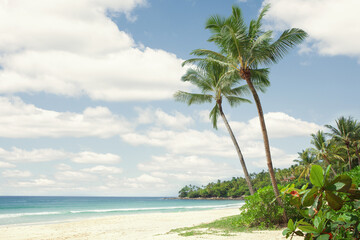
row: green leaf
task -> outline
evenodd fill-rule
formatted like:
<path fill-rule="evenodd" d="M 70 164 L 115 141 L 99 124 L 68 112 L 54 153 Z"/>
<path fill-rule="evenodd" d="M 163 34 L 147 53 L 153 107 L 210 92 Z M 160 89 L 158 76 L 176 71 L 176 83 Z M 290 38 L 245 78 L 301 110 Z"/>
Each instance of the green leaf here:
<path fill-rule="evenodd" d="M 330 237 L 331 236 L 327 234 L 323 234 L 321 235 L 316 239 L 319 240 L 328 240 Z"/>
<path fill-rule="evenodd" d="M 317 212 L 319 208 L 319 201 L 321 204 L 320 196 L 322 195 L 318 195 L 315 199 L 313 203 L 309 209 L 309 216 L 312 217 L 317 214 Z"/>
<path fill-rule="evenodd" d="M 316 228 L 318 229 L 319 227 L 319 223 L 320 225 L 321 219 L 320 218 L 316 216 L 314 219 L 313 223 Z"/>
<path fill-rule="evenodd" d="M 310 225 L 300 225 L 298 228 L 304 232 L 311 233 L 318 233 L 318 230 L 312 226 Z"/>
<path fill-rule="evenodd" d="M 288 236 L 292 231 L 287 228 L 283 230 L 282 235 L 288 237 Z"/>
<path fill-rule="evenodd" d="M 287 227 L 292 231 L 296 230 L 294 228 L 294 224 L 292 219 L 289 219 Z"/>
<path fill-rule="evenodd" d="M 321 166 L 317 165 L 313 165 L 311 169 L 310 176 L 310 180 L 313 185 L 318 187 L 322 187 L 324 185 L 324 181 L 323 170 Z"/>
<path fill-rule="evenodd" d="M 341 192 L 348 192 L 348 191 L 351 187 L 352 183 L 352 179 L 349 176 L 345 175 L 341 175 L 337 177 L 326 186 L 325 187 L 326 190 L 329 190 Z"/>
<path fill-rule="evenodd" d="M 301 198 L 301 203 L 302 203 L 304 207 L 310 206 L 312 205 L 314 201 L 316 196 L 315 195 L 317 194 L 318 190 L 316 187 L 314 187 L 310 190 L 309 190 L 306 192 L 305 193 L 302 199 Z"/>
<path fill-rule="evenodd" d="M 294 233 L 299 236 L 304 236 L 304 233 L 299 230 Z"/>
<path fill-rule="evenodd" d="M 328 165 L 325 171 L 325 184 L 323 185 L 327 185 L 330 172 L 331 166 L 330 164 L 329 167 Z"/>
<path fill-rule="evenodd" d="M 325 190 L 326 195 L 325 197 L 328 202 L 329 206 L 333 209 L 336 210 L 340 210 L 342 207 L 344 202 L 343 201 L 340 197 L 334 194 L 333 192 Z"/>

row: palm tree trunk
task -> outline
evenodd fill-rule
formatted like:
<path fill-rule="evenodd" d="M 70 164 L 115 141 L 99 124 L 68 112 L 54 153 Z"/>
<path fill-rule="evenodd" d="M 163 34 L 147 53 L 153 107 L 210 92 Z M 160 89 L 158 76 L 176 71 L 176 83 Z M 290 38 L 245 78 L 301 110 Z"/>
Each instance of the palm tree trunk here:
<path fill-rule="evenodd" d="M 356 144 L 355 147 L 355 152 L 358 159 L 358 166 L 360 166 L 360 158 L 358 144 Z"/>
<path fill-rule="evenodd" d="M 250 69 L 246 69 L 248 70 L 245 70 L 244 78 L 252 93 L 255 102 L 257 107 L 263 138 L 264 143 L 267 162 L 267 164 L 269 172 L 272 185 L 276 199 L 280 206 L 284 208 L 284 215 L 283 217 L 285 222 L 287 222 L 287 217 L 285 209 L 283 204 L 280 198 L 280 195 L 275 176 L 275 174 L 272 163 L 271 156 L 269 141 L 264 117 L 262 108 L 260 100 L 255 88 L 254 87 L 251 81 Z"/>
<path fill-rule="evenodd" d="M 349 165 L 349 170 L 352 170 L 351 161 L 350 148 L 348 143 L 345 143 L 347 148 L 347 152 Z"/>
<path fill-rule="evenodd" d="M 244 159 L 238 144 L 231 128 L 223 112 L 221 103 L 218 103 L 220 114 L 224 122 L 232 140 L 234 145 L 244 172 L 244 174 L 249 190 L 251 195 L 255 194 L 251 183 L 250 177 L 247 170 Z"/>
<path fill-rule="evenodd" d="M 327 162 L 328 166 L 330 166 L 331 169 L 334 175 L 335 176 L 336 176 L 336 172 L 335 171 L 331 165 L 330 161 L 329 161 L 325 155 L 323 155 L 324 160 Z"/>

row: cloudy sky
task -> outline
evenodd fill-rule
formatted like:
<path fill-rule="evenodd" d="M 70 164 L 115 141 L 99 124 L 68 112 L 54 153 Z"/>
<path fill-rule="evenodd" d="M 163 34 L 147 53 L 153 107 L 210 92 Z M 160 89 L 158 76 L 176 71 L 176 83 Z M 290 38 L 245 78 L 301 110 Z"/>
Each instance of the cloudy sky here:
<path fill-rule="evenodd" d="M 233 3 L 242 7 L 246 21 L 256 17 L 263 4 L 271 3 L 272 7 L 265 20 L 265 27 L 274 29 L 275 35 L 288 27 L 298 27 L 307 31 L 310 36 L 305 43 L 295 49 L 278 64 L 271 67 L 271 87 L 261 96 L 269 133 L 274 166 L 279 168 L 288 167 L 299 151 L 309 146 L 311 134 L 343 115 L 360 119 L 360 105 L 358 94 L 360 87 L 360 31 L 359 0 L 264 0 L 180 0 L 176 1 L 160 0 L 0 0 L 0 195 L 84 195 L 139 196 L 175 196 L 180 188 L 186 184 L 202 185 L 212 181 L 229 179 L 234 176 L 242 176 L 242 170 L 229 136 L 221 122 L 218 130 L 213 130 L 207 116 L 212 105 L 187 106 L 172 99 L 173 93 L 178 90 L 197 91 L 179 80 L 186 70 L 180 66 L 194 48 L 217 49 L 208 41 L 209 33 L 204 27 L 206 19 L 213 14 L 229 16 Z M 225 106 L 224 110 L 237 137 L 250 172 L 257 172 L 266 168 L 263 146 L 255 104 L 246 104 L 235 108 Z"/>

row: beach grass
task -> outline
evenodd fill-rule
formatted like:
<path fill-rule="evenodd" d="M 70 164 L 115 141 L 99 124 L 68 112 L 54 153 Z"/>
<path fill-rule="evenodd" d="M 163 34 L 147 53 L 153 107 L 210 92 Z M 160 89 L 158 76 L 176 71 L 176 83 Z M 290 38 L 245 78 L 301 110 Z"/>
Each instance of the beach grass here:
<path fill-rule="evenodd" d="M 170 234 L 176 233 L 181 236 L 188 236 L 203 235 L 207 234 L 212 235 L 231 236 L 235 233 L 242 232 L 251 232 L 260 229 L 256 228 L 250 228 L 240 223 L 241 215 L 235 215 L 233 216 L 225 217 L 214 221 L 210 223 L 205 223 L 191 227 L 188 227 L 173 229 L 167 233 Z M 272 231 L 273 229 L 267 229 Z"/>

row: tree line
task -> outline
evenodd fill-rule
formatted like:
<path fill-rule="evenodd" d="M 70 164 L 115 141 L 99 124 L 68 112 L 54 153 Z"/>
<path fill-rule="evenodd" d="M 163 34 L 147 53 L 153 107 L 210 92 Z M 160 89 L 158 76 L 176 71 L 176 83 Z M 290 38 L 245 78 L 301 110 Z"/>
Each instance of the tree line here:
<path fill-rule="evenodd" d="M 287 168 L 281 169 L 274 169 L 276 180 L 280 185 L 287 185 L 293 183 L 296 187 L 300 187 L 306 183 L 309 179 L 311 167 L 316 164 L 322 166 L 325 170 L 329 165 L 333 176 L 348 172 L 360 165 L 359 151 L 360 145 L 360 123 L 352 117 L 344 117 L 342 116 L 335 121 L 335 125 L 325 125 L 327 132 L 320 130 L 315 133 L 311 134 L 310 147 L 298 152 L 298 158 L 294 160 L 294 164 Z M 241 177 L 234 177 L 230 180 L 213 182 L 201 187 L 191 185 L 183 187 L 179 192 L 179 197 L 184 198 L 237 198 L 251 194 L 245 179 Z M 270 176 L 267 172 L 263 171 L 258 173 L 253 173 L 249 175 L 255 192 L 259 189 L 271 185 Z M 360 175 L 356 176 L 352 176 L 352 178 L 359 183 L 360 181 Z"/>

